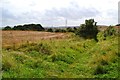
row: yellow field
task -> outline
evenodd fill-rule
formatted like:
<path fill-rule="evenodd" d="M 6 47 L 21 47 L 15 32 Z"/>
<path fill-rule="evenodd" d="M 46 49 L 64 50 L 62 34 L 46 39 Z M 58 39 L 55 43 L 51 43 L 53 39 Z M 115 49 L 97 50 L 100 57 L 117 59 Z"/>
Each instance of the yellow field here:
<path fill-rule="evenodd" d="M 38 41 L 46 39 L 62 39 L 66 37 L 67 36 L 69 36 L 65 34 L 67 33 L 55 33 L 45 32 L 31 31 L 2 31 L 2 45 L 3 47 L 8 46 L 14 45 L 15 44 L 19 44 L 27 42 L 31 42 Z"/>

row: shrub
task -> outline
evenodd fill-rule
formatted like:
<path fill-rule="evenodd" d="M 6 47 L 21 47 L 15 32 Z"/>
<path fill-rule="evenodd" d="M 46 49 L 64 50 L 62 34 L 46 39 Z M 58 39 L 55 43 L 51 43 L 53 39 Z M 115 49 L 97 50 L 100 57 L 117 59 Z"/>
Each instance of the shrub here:
<path fill-rule="evenodd" d="M 47 29 L 47 32 L 53 32 L 53 30 L 54 29 L 51 28 Z"/>
<path fill-rule="evenodd" d="M 55 29 L 55 32 L 61 32 L 61 29 Z"/>
<path fill-rule="evenodd" d="M 100 61 L 101 65 L 108 65 L 108 62 L 105 60 L 103 59 Z"/>
<path fill-rule="evenodd" d="M 74 32 L 74 30 L 70 27 L 68 27 L 67 30 L 67 32 Z"/>
<path fill-rule="evenodd" d="M 64 29 L 61 29 L 61 32 L 68 32 Z"/>
<path fill-rule="evenodd" d="M 3 28 L 3 30 L 11 30 L 13 29 L 9 26 L 5 26 L 7 27 Z"/>
<path fill-rule="evenodd" d="M 120 24 L 115 25 L 118 26 L 120 26 Z"/>
<path fill-rule="evenodd" d="M 84 25 L 83 23 L 77 31 L 76 34 L 82 37 L 87 38 L 94 38 L 97 42 L 97 36 L 98 30 L 96 24 L 98 23 L 93 20 L 95 19 L 88 19 L 90 20 L 86 20 Z"/>
<path fill-rule="evenodd" d="M 116 31 L 113 26 L 109 26 L 104 32 L 104 37 L 111 36 L 116 34 Z"/>
<path fill-rule="evenodd" d="M 99 65 L 98 64 L 94 71 L 94 75 L 101 74 L 105 74 L 106 72 L 106 71 L 103 66 Z"/>
<path fill-rule="evenodd" d="M 76 27 L 73 28 L 75 32 L 77 29 Z"/>
<path fill-rule="evenodd" d="M 68 32 L 64 29 L 55 29 L 55 32 Z"/>

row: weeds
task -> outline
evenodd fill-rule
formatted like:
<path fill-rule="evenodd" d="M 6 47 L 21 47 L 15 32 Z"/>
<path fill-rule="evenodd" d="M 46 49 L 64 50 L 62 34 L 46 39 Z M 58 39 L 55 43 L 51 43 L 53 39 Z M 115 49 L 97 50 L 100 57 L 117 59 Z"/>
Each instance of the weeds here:
<path fill-rule="evenodd" d="M 70 35 L 67 39 L 62 39 L 42 40 L 38 42 L 27 42 L 22 44 L 18 46 L 19 45 L 16 45 L 14 50 L 13 47 L 8 47 L 8 49 L 3 48 L 3 54 L 2 52 L 3 60 L 2 64 L 3 68 L 3 77 L 6 78 L 51 78 L 55 77 L 56 78 L 87 78 L 85 77 L 90 78 L 116 78 L 118 75 L 118 71 L 117 69 L 118 65 L 117 65 L 119 57 L 118 49 L 118 45 L 116 36 L 113 37 L 109 36 L 106 37 L 106 40 L 104 40 L 100 37 L 103 36 L 104 38 L 103 33 L 99 32 L 101 33 L 98 33 L 99 37 L 99 39 L 98 37 L 99 42 L 95 42 L 94 39 L 87 39 L 87 40 L 79 38 L 71 33 L 70 32 L 71 37 Z"/>

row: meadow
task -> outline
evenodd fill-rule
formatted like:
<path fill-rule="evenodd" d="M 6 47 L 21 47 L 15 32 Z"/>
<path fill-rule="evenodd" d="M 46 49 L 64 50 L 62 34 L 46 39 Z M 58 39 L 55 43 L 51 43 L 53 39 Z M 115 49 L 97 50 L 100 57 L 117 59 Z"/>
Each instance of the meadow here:
<path fill-rule="evenodd" d="M 110 36 L 108 36 L 104 39 L 102 31 L 97 34 L 98 42 L 97 42 L 93 39 L 85 39 L 78 36 L 73 33 L 69 32 L 65 33 L 57 33 L 51 32 L 53 33 L 48 32 L 30 31 L 2 31 L 2 69 L 3 73 L 2 77 L 5 78 L 118 78 L 118 62 L 120 55 L 118 51 L 118 36 L 114 35 Z"/>

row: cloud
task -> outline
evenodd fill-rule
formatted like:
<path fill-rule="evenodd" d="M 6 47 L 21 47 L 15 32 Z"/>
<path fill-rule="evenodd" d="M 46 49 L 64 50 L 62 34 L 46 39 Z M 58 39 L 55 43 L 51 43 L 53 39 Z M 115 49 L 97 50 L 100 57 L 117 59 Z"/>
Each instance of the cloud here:
<path fill-rule="evenodd" d="M 13 11 L 8 8 L 1 8 L 2 12 L 1 10 L 2 14 L 2 25 L 3 27 L 8 25 L 13 26 L 21 24 L 35 23 L 36 21 L 38 24 L 41 18 L 39 17 L 40 15 L 43 16 L 37 11 L 32 11 L 22 12 L 18 14 L 14 13 L 14 11 Z"/>
<path fill-rule="evenodd" d="M 17 18 L 10 10 L 3 8 L 1 8 L 2 18 L 1 16 L 2 20 L 1 18 L 2 24 L 1 26 L 3 26 L 7 24 L 11 24 L 10 25 L 16 22 L 14 21 L 18 19 Z"/>
<path fill-rule="evenodd" d="M 3 19 L 16 19 L 16 15 L 15 17 L 14 14 L 7 9 L 3 8 L 1 9 L 2 11 L 2 15 Z"/>
<path fill-rule="evenodd" d="M 50 25 L 54 24 L 59 25 L 64 25 L 65 23 L 66 18 L 70 23 L 71 21 L 70 26 L 72 22 L 72 25 L 78 25 L 82 23 L 78 22 L 82 19 L 84 19 L 90 17 L 94 17 L 98 15 L 100 15 L 99 9 L 98 11 L 97 9 L 90 7 L 81 7 L 76 3 L 78 2 L 71 2 L 69 6 L 68 7 L 54 8 L 47 10 L 45 10 L 44 17 L 43 15 L 42 20 L 46 20 L 46 23 Z"/>
<path fill-rule="evenodd" d="M 118 7 L 118 22 L 120 25 L 120 2 L 119 0 Z"/>
<path fill-rule="evenodd" d="M 65 18 L 66 20 L 67 18 L 70 22 L 70 20 L 76 22 L 73 20 L 77 20 L 76 21 L 83 18 L 89 17 L 93 17 L 99 14 L 100 12 L 97 10 L 93 8 L 89 7 L 87 8 L 83 7 L 79 7 L 79 5 L 75 2 L 73 3 L 72 1 L 68 7 L 55 8 L 55 7 L 51 9 L 48 9 L 41 13 L 40 11 L 36 11 L 32 9 L 33 10 L 21 12 L 19 14 L 12 12 L 11 12 L 9 8 L 3 8 L 2 14 L 3 20 L 3 25 L 7 24 L 9 23 L 10 25 L 15 24 L 33 23 L 42 23 L 44 25 L 48 24 L 47 25 L 47 26 L 50 25 L 50 26 L 54 24 L 54 25 L 58 26 L 56 25 L 64 25 Z"/>
<path fill-rule="evenodd" d="M 94 0 L 90 1 L 91 0 L 82 0 L 84 1 L 78 0 L 63 0 L 65 1 L 59 0 L 50 0 L 52 1 L 46 0 L 17 0 L 19 1 L 13 0 L 2 0 L 2 2 L 4 6 L 2 6 L 3 8 L 0 8 L 1 9 L 2 9 L 2 12 L 3 24 L 1 25 L 5 26 L 9 25 L 12 26 L 20 24 L 33 23 L 38 23 L 43 25 L 44 26 L 48 26 L 57 25 L 55 26 L 63 25 L 65 24 L 65 20 L 67 19 L 69 24 L 67 25 L 78 25 L 84 22 L 85 19 L 93 18 L 97 20 L 99 22 L 97 23 L 106 24 L 113 24 L 117 23 L 117 16 L 116 16 L 118 11 L 117 10 L 117 1 L 119 0 L 96 0 L 98 1 Z M 103 4 L 103 1 L 105 5 L 101 5 Z"/>
<path fill-rule="evenodd" d="M 72 20 L 76 20 L 88 17 L 92 17 L 98 15 L 99 15 L 100 12 L 94 8 L 88 7 L 90 8 L 80 7 L 76 4 L 72 4 L 74 5 L 70 5 L 69 7 L 57 9 L 58 8 L 53 8 L 50 10 L 46 10 L 45 15 L 45 16 L 53 18 L 52 17 L 60 18 L 64 18 Z"/>

